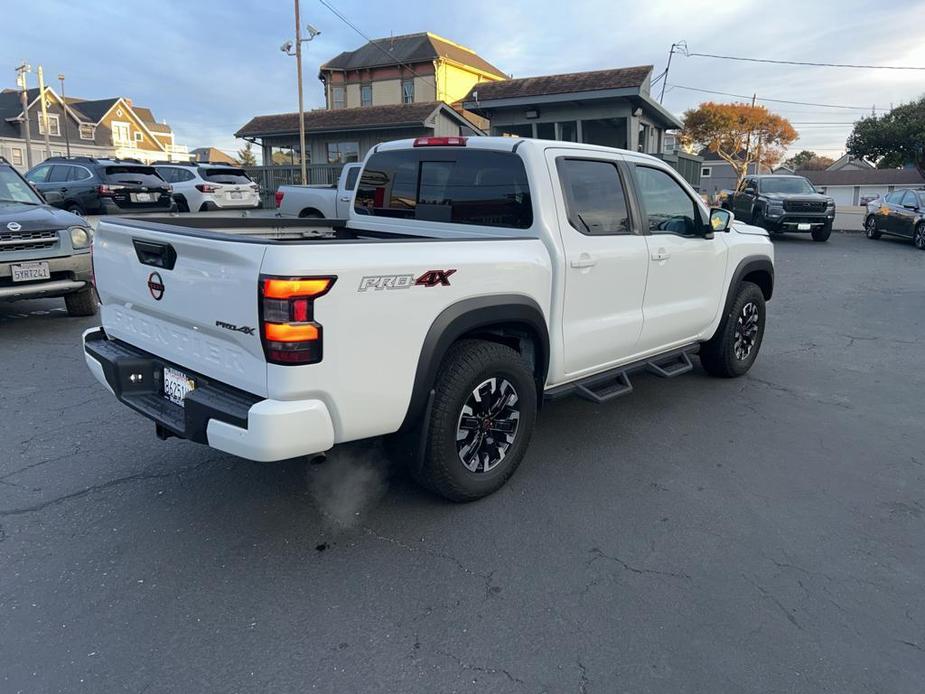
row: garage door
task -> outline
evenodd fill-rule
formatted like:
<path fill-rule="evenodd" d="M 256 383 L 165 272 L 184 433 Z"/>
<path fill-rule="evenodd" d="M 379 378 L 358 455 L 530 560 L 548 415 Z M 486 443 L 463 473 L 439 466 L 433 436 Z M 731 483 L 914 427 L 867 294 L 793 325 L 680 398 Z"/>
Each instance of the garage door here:
<path fill-rule="evenodd" d="M 826 194 L 834 198 L 837 206 L 851 206 L 854 202 L 854 186 L 829 186 L 827 189 Z"/>

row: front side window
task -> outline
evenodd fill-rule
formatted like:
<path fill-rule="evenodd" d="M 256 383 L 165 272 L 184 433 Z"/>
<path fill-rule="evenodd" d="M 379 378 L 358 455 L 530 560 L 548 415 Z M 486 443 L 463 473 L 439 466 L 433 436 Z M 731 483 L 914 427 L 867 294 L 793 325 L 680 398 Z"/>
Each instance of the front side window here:
<path fill-rule="evenodd" d="M 66 165 L 54 165 L 47 179 L 49 183 L 59 183 L 66 182 L 70 179 L 73 167 Z"/>
<path fill-rule="evenodd" d="M 402 80 L 401 86 L 402 90 L 402 103 L 414 103 L 414 83 L 413 79 Z"/>
<path fill-rule="evenodd" d="M 522 160 L 512 153 L 481 150 L 457 150 L 419 148 L 412 150 L 383 151 L 370 157 L 362 172 L 355 199 L 355 211 L 359 214 L 485 226 L 524 229 L 532 226 L 533 218 L 530 190 Z"/>
<path fill-rule="evenodd" d="M 900 190 L 898 191 L 894 191 L 889 193 L 885 196 L 885 200 L 889 203 L 894 204 L 898 204 L 902 198 L 904 191 Z"/>
<path fill-rule="evenodd" d="M 41 165 L 30 171 L 25 174 L 25 178 L 32 183 L 42 183 L 46 182 L 51 171 L 51 165 Z"/>
<path fill-rule="evenodd" d="M 352 167 L 348 172 L 347 177 L 345 181 L 345 190 L 351 191 L 355 188 L 360 170 L 360 167 Z"/>
<path fill-rule="evenodd" d="M 913 208 L 918 207 L 918 203 L 917 199 L 915 195 L 912 191 L 907 191 L 903 199 L 902 204 Z"/>
<path fill-rule="evenodd" d="M 0 165 L 0 201 L 9 202 L 20 202 L 34 204 L 42 204 L 41 200 L 30 187 L 11 167 Z M 44 167 L 47 169 L 51 167 Z"/>
<path fill-rule="evenodd" d="M 651 233 L 670 233 L 690 236 L 696 233 L 700 217 L 694 202 L 681 186 L 671 175 L 659 169 L 641 166 L 635 166 L 635 176 L 643 210 L 648 220 L 648 228 Z"/>
<path fill-rule="evenodd" d="M 341 109 L 345 107 L 345 91 L 344 87 L 336 86 L 332 88 L 332 92 L 333 108 L 337 109 Z"/>
<path fill-rule="evenodd" d="M 372 105 L 372 85 L 361 85 L 361 106 L 368 106 Z"/>
<path fill-rule="evenodd" d="M 557 167 L 566 204 L 568 220 L 572 226 L 580 232 L 589 235 L 606 235 L 631 233 L 623 184 L 617 166 L 612 162 L 572 159 L 563 159 L 558 160 Z"/>
<path fill-rule="evenodd" d="M 342 164 L 355 162 L 359 162 L 359 150 L 358 143 L 354 142 L 342 142 L 338 143 L 327 143 L 328 162 L 332 164 Z"/>

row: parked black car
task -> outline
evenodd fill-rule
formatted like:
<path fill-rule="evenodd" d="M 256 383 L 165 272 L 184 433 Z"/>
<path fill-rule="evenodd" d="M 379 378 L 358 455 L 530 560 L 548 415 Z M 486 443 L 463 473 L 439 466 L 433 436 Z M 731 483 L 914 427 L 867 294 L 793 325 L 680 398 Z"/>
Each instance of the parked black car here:
<path fill-rule="evenodd" d="M 877 239 L 886 234 L 912 239 L 916 249 L 925 250 L 925 189 L 898 189 L 868 203 L 865 224 L 866 236 L 871 239 Z"/>
<path fill-rule="evenodd" d="M 63 297 L 69 314 L 73 316 L 89 316 L 96 314 L 98 303 L 92 284 L 91 248 L 93 233 L 86 221 L 71 213 L 49 206 L 6 159 L 0 157 L 0 301 L 13 301 L 31 298 Z"/>
<path fill-rule="evenodd" d="M 175 209 L 170 186 L 153 167 L 136 160 L 112 159 L 100 159 L 88 157 L 51 157 L 27 172 L 25 177 L 45 198 L 49 204 L 80 215 L 120 214 L 146 212 L 169 212 Z"/>
<path fill-rule="evenodd" d="M 814 241 L 826 241 L 830 235 L 835 216 L 835 203 L 833 199 L 817 192 L 809 180 L 801 176 L 789 175 L 754 175 L 745 177 L 731 199 L 730 208 L 737 218 L 766 229 L 771 233 L 790 232 L 810 232 Z"/>

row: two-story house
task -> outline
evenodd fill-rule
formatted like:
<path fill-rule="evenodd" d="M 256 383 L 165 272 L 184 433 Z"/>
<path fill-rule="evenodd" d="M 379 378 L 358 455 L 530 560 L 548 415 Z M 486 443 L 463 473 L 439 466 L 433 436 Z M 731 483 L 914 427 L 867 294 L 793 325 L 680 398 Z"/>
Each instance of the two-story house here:
<path fill-rule="evenodd" d="M 49 156 L 64 156 L 69 148 L 72 156 L 135 158 L 147 162 L 159 160 L 189 160 L 187 147 L 175 145 L 173 132 L 168 124 L 157 122 L 150 109 L 134 105 L 131 99 L 122 97 L 94 100 L 70 97 L 63 100 L 52 88 L 46 87 L 41 99 L 38 88 L 27 90 L 27 110 L 30 125 L 32 164 L 37 164 Z M 0 92 L 0 154 L 21 170 L 27 170 L 29 163 L 25 134 L 25 117 L 19 90 L 5 89 Z M 47 116 L 47 125 L 43 115 L 42 98 Z M 48 131 L 48 147 L 45 140 L 46 124 Z"/>

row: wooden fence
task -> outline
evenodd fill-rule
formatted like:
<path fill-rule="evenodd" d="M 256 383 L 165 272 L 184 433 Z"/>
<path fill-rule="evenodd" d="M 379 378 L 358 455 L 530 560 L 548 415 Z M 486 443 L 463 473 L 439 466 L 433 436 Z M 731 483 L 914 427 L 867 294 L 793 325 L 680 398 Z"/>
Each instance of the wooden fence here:
<path fill-rule="evenodd" d="M 274 194 L 280 186 L 285 185 L 302 184 L 301 167 L 288 165 L 275 165 L 273 166 L 262 166 L 244 167 L 248 175 L 260 185 L 261 195 L 264 207 L 275 207 Z M 343 164 L 317 164 L 307 166 L 308 184 L 327 185 L 337 184 Z"/>

